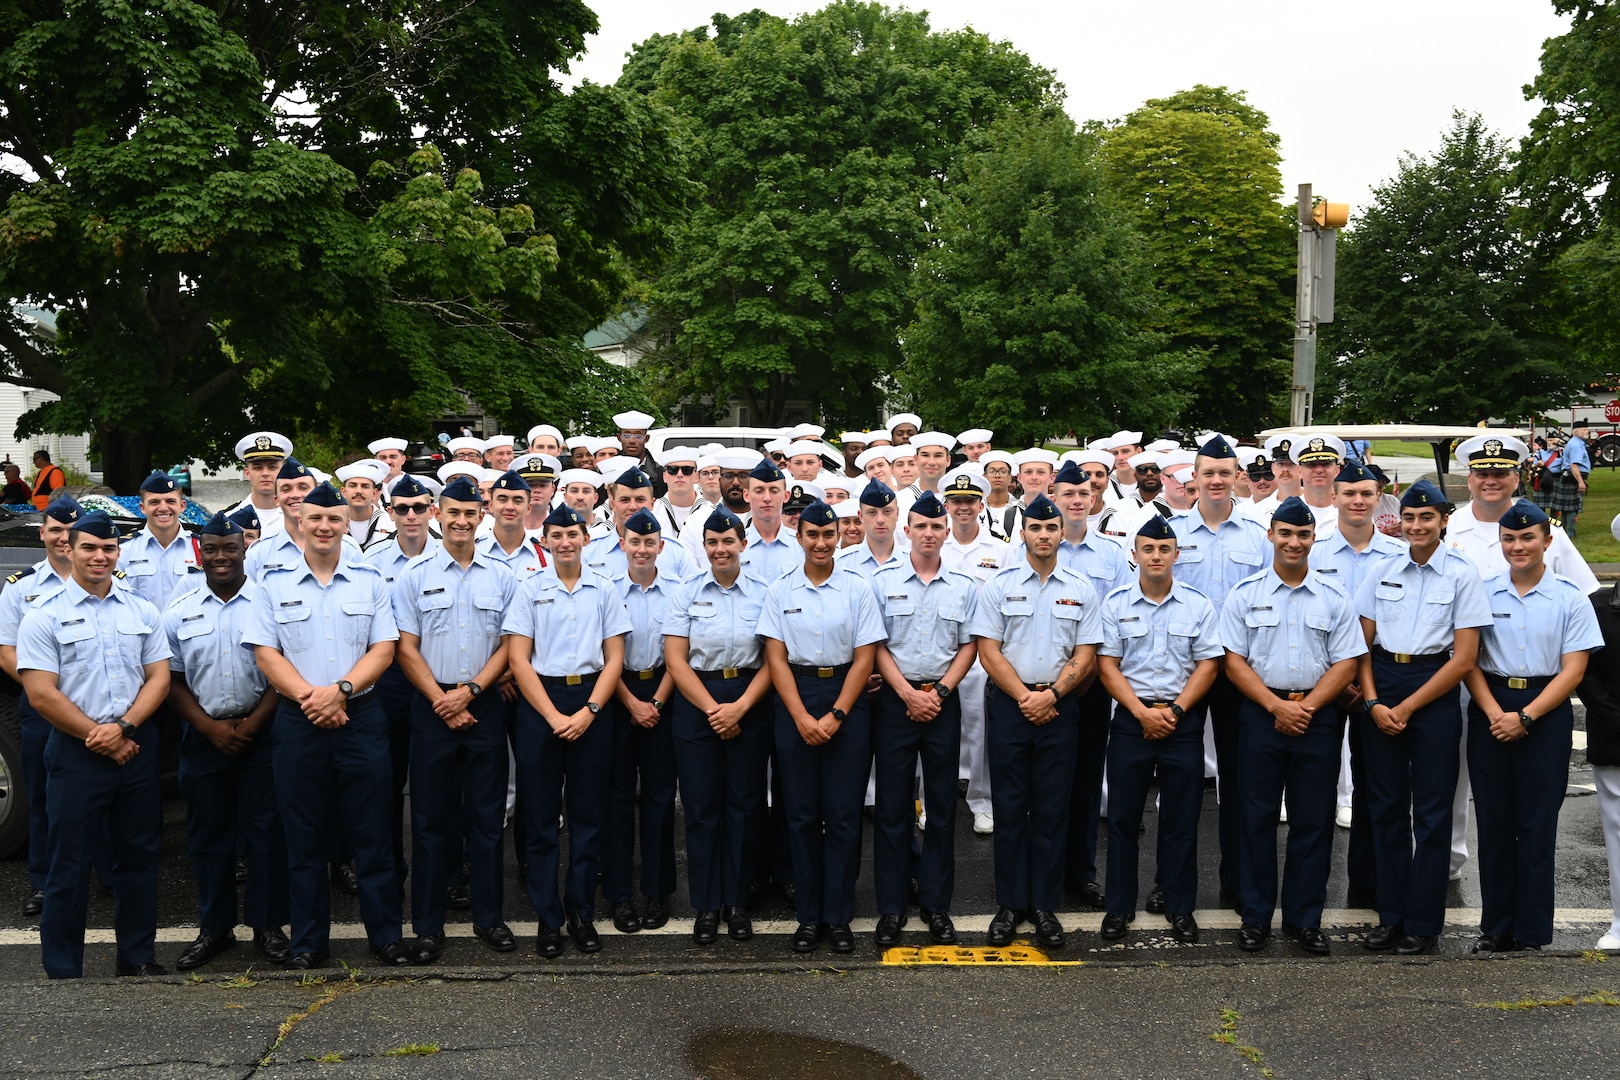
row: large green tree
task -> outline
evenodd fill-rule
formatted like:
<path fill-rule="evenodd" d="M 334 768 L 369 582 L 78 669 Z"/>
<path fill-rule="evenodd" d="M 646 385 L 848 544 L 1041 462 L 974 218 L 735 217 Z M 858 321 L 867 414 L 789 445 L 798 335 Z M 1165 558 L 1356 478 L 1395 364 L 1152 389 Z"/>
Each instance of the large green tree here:
<path fill-rule="evenodd" d="M 1111 187 L 1125 198 L 1140 229 L 1162 305 L 1154 327 L 1167 334 L 1171 349 L 1199 356 L 1193 399 L 1182 415 L 1184 425 L 1243 433 L 1266 427 L 1289 381 L 1296 250 L 1292 211 L 1282 206 L 1279 141 L 1264 113 L 1248 103 L 1243 92 L 1200 85 L 1165 98 L 1152 100 L 1101 133 Z"/>
<path fill-rule="evenodd" d="M 1374 189 L 1373 201 L 1338 244 L 1336 322 L 1324 328 L 1319 353 L 1319 399 L 1338 417 L 1366 422 L 1417 422 L 1470 424 L 1493 417 L 1515 419 L 1562 403 L 1582 382 L 1546 303 L 1551 282 L 1532 254 L 1530 243 L 1510 225 L 1515 206 L 1509 144 L 1486 128 L 1479 116 L 1458 114 L 1432 157 L 1404 156 L 1395 177 Z"/>
<path fill-rule="evenodd" d="M 875 418 L 901 358 L 899 331 L 911 318 L 911 270 L 928 243 L 938 205 L 987 125 L 1008 110 L 1056 111 L 1059 92 L 1050 75 L 1016 51 L 972 31 L 933 33 L 924 15 L 868 3 L 840 2 L 791 22 L 755 11 L 680 36 L 653 38 L 635 51 L 619 85 L 645 90 L 679 114 L 690 136 L 690 160 L 704 193 L 676 236 L 674 253 L 650 285 L 650 302 L 666 315 L 668 331 L 656 354 L 659 391 L 667 402 L 695 395 L 742 399 L 758 424 L 779 422 L 790 401 L 801 399 L 834 424 Z"/>
<path fill-rule="evenodd" d="M 907 364 L 901 379 L 930 423 L 953 432 L 980 424 L 995 429 L 998 443 L 1022 447 L 1070 432 L 1097 434 L 1124 426 L 1153 428 L 1173 420 L 1188 399 L 1186 366 L 1159 356 L 1164 336 L 1143 328 L 1156 320 L 1156 299 L 1130 218 L 1107 192 L 1094 136 L 1078 134 L 1067 117 L 1035 118 L 1012 116 L 995 126 L 988 149 L 966 158 L 962 181 L 953 186 L 939 214 L 936 241 L 917 269 L 917 318 L 904 335 Z"/>
<path fill-rule="evenodd" d="M 0 292 L 59 312 L 55 348 L 30 340 L 15 318 L 0 319 L 0 376 L 59 393 L 61 400 L 24 416 L 21 431 L 94 431 L 110 484 L 128 492 L 153 464 L 199 454 L 217 460 L 247 421 L 325 433 L 350 444 L 379 429 L 419 431 L 470 392 L 504 420 L 597 414 L 634 395 L 574 344 L 625 292 L 627 258 L 654 262 L 664 245 L 664 223 L 684 198 L 680 151 L 659 108 L 637 96 L 590 84 L 566 95 L 554 80 L 596 25 L 590 10 L 573 0 L 514 5 L 480 0 L 379 0 L 270 5 L 191 0 L 106 5 L 83 0 L 0 0 L 0 149 L 14 164 L 0 175 Z"/>

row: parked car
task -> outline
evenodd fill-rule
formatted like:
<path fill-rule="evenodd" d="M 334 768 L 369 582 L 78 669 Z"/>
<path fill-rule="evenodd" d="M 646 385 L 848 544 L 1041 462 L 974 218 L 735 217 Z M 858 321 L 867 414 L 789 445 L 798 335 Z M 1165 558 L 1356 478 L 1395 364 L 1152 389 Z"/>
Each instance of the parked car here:
<path fill-rule="evenodd" d="M 433 475 L 448 459 L 443 444 L 422 442 L 411 444 L 407 461 L 403 468 L 406 473 Z"/>

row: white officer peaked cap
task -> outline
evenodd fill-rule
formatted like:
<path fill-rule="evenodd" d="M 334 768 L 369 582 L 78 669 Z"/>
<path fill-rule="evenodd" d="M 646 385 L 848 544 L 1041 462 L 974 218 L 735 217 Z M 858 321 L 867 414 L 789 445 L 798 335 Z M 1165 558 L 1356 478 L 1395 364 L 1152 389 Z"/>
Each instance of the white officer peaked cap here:
<path fill-rule="evenodd" d="M 436 475 L 439 481 L 444 484 L 448 484 L 451 479 L 458 475 L 466 475 L 476 483 L 479 479 L 483 471 L 482 467 L 469 462 L 461 461 L 451 461 L 442 466 L 437 470 Z"/>
<path fill-rule="evenodd" d="M 855 499 L 847 499 L 832 505 L 832 510 L 836 519 L 854 519 L 859 517 L 861 504 Z"/>
<path fill-rule="evenodd" d="M 564 488 L 571 484 L 581 483 L 596 487 L 601 487 L 605 481 L 603 475 L 593 470 L 574 468 L 562 470 L 558 477 L 558 487 Z"/>
<path fill-rule="evenodd" d="M 788 433 L 792 439 L 819 440 L 824 436 L 826 429 L 822 426 L 811 423 L 800 423 L 791 428 Z"/>
<path fill-rule="evenodd" d="M 666 448 L 654 456 L 659 466 L 688 462 L 696 464 L 700 456 L 697 448 L 689 446 L 674 446 Z"/>
<path fill-rule="evenodd" d="M 802 492 L 817 500 L 824 500 L 826 492 L 819 484 L 811 481 L 790 480 L 786 487 L 790 497 L 795 493 L 795 489 L 802 489 Z"/>
<path fill-rule="evenodd" d="M 549 469 L 554 475 L 561 472 L 561 464 L 556 457 L 545 453 L 531 453 L 515 456 L 509 467 L 513 471 L 521 473 L 532 465 L 539 465 Z"/>
<path fill-rule="evenodd" d="M 334 474 L 340 482 L 346 482 L 352 479 L 368 479 L 375 485 L 380 485 L 389 472 L 387 465 L 377 459 L 367 458 L 339 467 Z"/>
<path fill-rule="evenodd" d="M 527 442 L 531 444 L 540 436 L 552 436 L 560 445 L 564 442 L 562 432 L 553 425 L 543 423 L 531 427 L 527 433 Z"/>
<path fill-rule="evenodd" d="M 935 431 L 921 432 L 911 437 L 909 444 L 914 448 L 929 447 L 939 447 L 949 451 L 956 445 L 956 437 L 949 434 Z"/>
<path fill-rule="evenodd" d="M 1021 468 L 1024 464 L 1037 463 L 1043 463 L 1055 468 L 1058 464 L 1058 456 L 1055 452 L 1042 448 L 1029 448 L 1013 454 L 1013 462 L 1015 466 Z"/>
<path fill-rule="evenodd" d="M 1521 440 L 1513 436 L 1481 435 L 1466 439 L 1457 447 L 1454 456 L 1456 463 L 1463 468 L 1499 469 L 1516 468 L 1530 456 L 1529 447 Z"/>
<path fill-rule="evenodd" d="M 1007 451 L 999 450 L 991 450 L 982 455 L 977 463 L 981 469 L 989 463 L 1001 463 L 1016 468 L 1015 456 Z M 1106 463 L 1112 465 L 1111 457 Z"/>
<path fill-rule="evenodd" d="M 615 414 L 612 418 L 615 425 L 621 430 L 646 430 L 652 428 L 656 423 L 655 417 L 645 413 L 633 410 Z"/>
<path fill-rule="evenodd" d="M 468 436 L 460 436 L 449 440 L 446 444 L 447 450 L 452 454 L 466 450 L 475 451 L 481 455 L 485 449 L 485 440 Z"/>
<path fill-rule="evenodd" d="M 784 453 L 790 459 L 799 456 L 813 455 L 820 458 L 825 448 L 821 443 L 806 441 L 796 441 L 789 444 Z"/>
<path fill-rule="evenodd" d="M 1264 451 L 1257 447 L 1236 447 L 1235 452 L 1239 467 L 1246 469 L 1254 462 L 1264 456 Z"/>
<path fill-rule="evenodd" d="M 981 497 L 988 492 L 988 483 L 980 472 L 961 466 L 948 470 L 941 484 L 941 498 L 976 495 Z"/>
<path fill-rule="evenodd" d="M 245 436 L 236 443 L 235 452 L 239 460 L 245 461 L 283 459 L 291 455 L 293 444 L 287 437 L 272 431 L 258 431 Z"/>
<path fill-rule="evenodd" d="M 921 418 L 915 413 L 906 412 L 893 416 L 888 422 L 887 429 L 891 434 L 896 426 L 908 423 L 920 429 L 923 425 Z"/>
<path fill-rule="evenodd" d="M 756 451 L 746 448 L 732 448 L 728 447 L 713 455 L 717 464 L 724 470 L 750 470 L 763 459 L 763 455 Z"/>
<path fill-rule="evenodd" d="M 1302 443 L 1295 444 L 1293 456 L 1295 461 L 1301 464 L 1321 465 L 1326 464 L 1336 464 L 1342 461 L 1345 451 L 1345 444 L 1339 437 L 1329 434 L 1306 436 Z"/>
<path fill-rule="evenodd" d="M 856 467 L 865 470 L 873 461 L 882 460 L 889 460 L 888 451 L 893 448 L 884 446 L 885 447 L 873 447 L 865 450 L 858 454 L 855 461 Z"/>
<path fill-rule="evenodd" d="M 502 447 L 514 449 L 516 441 L 514 436 L 502 434 L 494 436 L 484 442 L 484 452 Z"/>
<path fill-rule="evenodd" d="M 373 455 L 388 451 L 406 452 L 409 444 L 403 439 L 389 437 L 375 440 L 367 444 L 368 451 Z"/>
<path fill-rule="evenodd" d="M 958 444 L 965 446 L 969 444 L 983 442 L 987 443 L 992 441 L 994 433 L 992 429 L 974 428 L 962 432 L 956 436 Z"/>
<path fill-rule="evenodd" d="M 1284 460 L 1291 462 L 1297 460 L 1296 456 L 1305 443 L 1305 439 L 1298 434 L 1287 432 L 1269 437 L 1262 446 L 1267 456 L 1272 461 Z"/>
<path fill-rule="evenodd" d="M 1059 464 L 1072 461 L 1078 465 L 1093 464 L 1112 469 L 1114 465 L 1114 460 L 1111 453 L 1097 448 L 1089 448 L 1082 450 L 1068 451 L 1060 457 Z"/>
<path fill-rule="evenodd" d="M 595 440 L 591 436 L 582 436 L 569 437 L 564 444 L 565 448 L 571 451 L 580 448 L 587 448 L 593 444 Z"/>

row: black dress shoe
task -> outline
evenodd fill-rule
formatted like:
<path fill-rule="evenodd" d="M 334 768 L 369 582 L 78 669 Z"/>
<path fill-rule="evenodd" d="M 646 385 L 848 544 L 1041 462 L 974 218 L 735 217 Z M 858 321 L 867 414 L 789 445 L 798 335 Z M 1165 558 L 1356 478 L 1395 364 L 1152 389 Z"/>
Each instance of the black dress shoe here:
<path fill-rule="evenodd" d="M 418 965 L 424 965 L 436 961 L 441 957 L 445 943 L 445 937 L 442 933 L 435 935 L 418 935 L 409 947 L 410 959 L 411 963 Z"/>
<path fill-rule="evenodd" d="M 1126 935 L 1128 924 L 1134 920 L 1134 915 L 1129 917 L 1113 913 L 1109 913 L 1104 916 L 1099 933 L 1101 938 L 1112 941 L 1121 939 Z"/>
<path fill-rule="evenodd" d="M 1284 933 L 1296 942 L 1305 952 L 1315 955 L 1330 955 L 1331 947 L 1323 931 L 1318 927 L 1297 928 L 1284 925 Z"/>
<path fill-rule="evenodd" d="M 828 935 L 831 952 L 841 954 L 853 953 L 855 945 L 854 937 L 849 924 L 834 924 L 829 927 Z"/>
<path fill-rule="evenodd" d="M 358 895 L 359 885 L 356 869 L 353 863 L 345 862 L 333 864 L 331 874 L 333 884 L 346 894 L 352 896 Z"/>
<path fill-rule="evenodd" d="M 1240 927 L 1238 939 L 1239 948 L 1243 951 L 1250 952 L 1256 952 L 1265 948 L 1270 936 L 1268 929 L 1252 924 L 1245 924 Z"/>
<path fill-rule="evenodd" d="M 183 971 L 192 969 L 207 963 L 236 944 L 234 932 L 228 931 L 224 934 L 216 936 L 201 934 L 182 951 L 176 962 L 176 968 Z"/>
<path fill-rule="evenodd" d="M 813 952 L 817 946 L 819 938 L 819 927 L 813 923 L 800 923 L 791 938 L 791 945 L 793 952 L 802 954 Z"/>
<path fill-rule="evenodd" d="M 168 970 L 160 964 L 155 963 L 148 963 L 133 965 L 117 962 L 116 967 L 116 975 L 121 976 L 145 977 L 164 976 L 169 974 Z"/>
<path fill-rule="evenodd" d="M 1197 943 L 1199 936 L 1199 929 L 1193 913 L 1166 915 L 1173 937 L 1180 942 L 1189 944 Z"/>
<path fill-rule="evenodd" d="M 879 919 L 877 923 L 874 937 L 876 944 L 882 947 L 897 945 L 901 939 L 901 931 L 907 920 L 905 915 L 883 914 Z"/>
<path fill-rule="evenodd" d="M 1088 910 L 1103 910 L 1106 905 L 1104 890 L 1096 881 L 1084 883 L 1073 891 L 1076 902 L 1082 907 Z"/>
<path fill-rule="evenodd" d="M 545 958 L 556 958 L 561 956 L 564 948 L 562 936 L 559 930 L 541 923 L 539 925 L 535 948 L 538 955 Z"/>
<path fill-rule="evenodd" d="M 412 951 L 401 941 L 397 940 L 378 947 L 373 947 L 371 951 L 376 959 L 388 966 L 405 966 L 412 963 Z"/>
<path fill-rule="evenodd" d="M 40 890 L 34 890 L 22 904 L 22 916 L 27 917 L 36 917 L 42 912 L 44 900 L 44 893 Z"/>
<path fill-rule="evenodd" d="M 993 947 L 1003 947 L 1012 943 L 1018 925 L 1022 920 L 1022 913 L 1002 906 L 990 922 L 987 934 L 987 943 Z"/>
<path fill-rule="evenodd" d="M 1398 955 L 1420 955 L 1435 951 L 1438 941 L 1438 936 L 1422 936 L 1407 934 L 1403 934 L 1394 945 L 1393 952 Z"/>
<path fill-rule="evenodd" d="M 471 908 L 470 885 L 462 883 L 460 884 L 452 884 L 447 887 L 447 908 L 454 910 L 467 910 Z"/>
<path fill-rule="evenodd" d="M 1401 936 L 1399 927 L 1381 924 L 1367 933 L 1362 942 L 1364 948 L 1370 951 L 1380 951 L 1392 948 Z"/>
<path fill-rule="evenodd" d="M 567 921 L 568 931 L 576 946 L 583 953 L 595 953 L 601 949 L 600 937 L 591 919 L 570 915 Z"/>
<path fill-rule="evenodd" d="M 956 929 L 950 915 L 944 912 L 924 913 L 928 922 L 928 932 L 930 940 L 935 944 L 946 945 L 955 945 L 958 941 Z"/>
<path fill-rule="evenodd" d="M 514 951 L 516 947 L 516 939 L 510 929 L 503 923 L 497 923 L 487 928 L 473 926 L 474 936 L 493 951 L 504 953 Z"/>
<path fill-rule="evenodd" d="M 328 963 L 330 958 L 328 952 L 316 953 L 298 952 L 291 953 L 283 966 L 285 970 L 308 970 L 323 967 Z"/>
<path fill-rule="evenodd" d="M 641 918 L 641 928 L 648 930 L 654 930 L 662 928 L 669 920 L 669 898 L 659 898 L 648 901 L 647 907 Z"/>
<path fill-rule="evenodd" d="M 1155 885 L 1148 895 L 1144 905 L 1146 911 L 1151 914 L 1166 914 L 1166 902 L 1161 886 Z"/>
<path fill-rule="evenodd" d="M 254 932 L 253 943 L 254 947 L 269 960 L 276 963 L 285 963 L 291 955 L 290 943 L 285 933 L 278 926 Z"/>
<path fill-rule="evenodd" d="M 629 934 L 638 932 L 641 928 L 641 918 L 631 902 L 614 902 L 613 907 L 613 914 L 612 919 L 615 929 L 622 933 Z M 569 929 L 572 933 L 572 923 Z"/>
<path fill-rule="evenodd" d="M 1518 951 L 1525 948 L 1510 935 L 1481 935 L 1476 942 L 1471 951 L 1475 953 L 1489 953 Z"/>
<path fill-rule="evenodd" d="M 752 921 L 746 910 L 742 908 L 728 908 L 723 911 L 723 916 L 726 921 L 730 938 L 735 941 L 747 941 L 753 937 L 754 931 Z"/>
<path fill-rule="evenodd" d="M 1060 949 L 1066 946 L 1065 932 L 1061 923 L 1053 912 L 1044 910 L 1035 910 L 1033 914 L 1033 922 L 1035 923 L 1037 940 L 1044 948 Z"/>
<path fill-rule="evenodd" d="M 239 858 L 235 860 L 235 882 L 238 884 L 246 884 L 248 877 L 248 871 L 247 860 L 244 858 Z"/>
<path fill-rule="evenodd" d="M 701 912 L 697 915 L 694 921 L 692 937 L 695 943 L 699 945 L 712 945 L 717 941 L 720 916 L 718 911 L 713 910 Z"/>

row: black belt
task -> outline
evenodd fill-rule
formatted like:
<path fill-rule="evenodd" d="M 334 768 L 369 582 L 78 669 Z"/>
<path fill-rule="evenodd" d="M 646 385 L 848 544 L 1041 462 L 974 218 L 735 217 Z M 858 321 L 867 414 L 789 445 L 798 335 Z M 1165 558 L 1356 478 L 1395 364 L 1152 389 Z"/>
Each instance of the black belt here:
<path fill-rule="evenodd" d="M 1023 684 L 1027 690 L 1038 692 L 1048 690 L 1052 690 L 1056 687 L 1054 682 L 1039 682 L 1037 683 L 1025 683 Z"/>
<path fill-rule="evenodd" d="M 1483 674 L 1488 685 L 1499 689 L 1522 690 L 1540 690 L 1550 685 L 1555 677 L 1551 676 L 1517 677 L 1506 676 L 1487 671 Z"/>
<path fill-rule="evenodd" d="M 660 678 L 664 674 L 665 668 L 663 664 L 650 669 L 635 669 L 625 668 L 622 677 L 625 681 L 654 681 Z"/>
<path fill-rule="evenodd" d="M 789 667 L 794 674 L 811 678 L 828 679 L 840 677 L 848 673 L 852 665 L 848 663 L 831 666 L 821 666 L 794 664 L 790 663 Z"/>
<path fill-rule="evenodd" d="M 1450 658 L 1451 650 L 1442 650 L 1434 652 L 1417 654 L 1393 653 L 1380 645 L 1374 644 L 1371 651 L 1374 655 L 1391 661 L 1398 664 L 1409 664 L 1434 660 L 1443 661 Z"/>
<path fill-rule="evenodd" d="M 1269 687 L 1265 687 L 1270 693 L 1283 700 L 1298 701 L 1303 701 L 1310 694 L 1310 689 L 1296 690 L 1291 690 Z"/>
<path fill-rule="evenodd" d="M 601 672 L 592 672 L 590 673 L 560 676 L 540 676 L 541 684 L 547 686 L 578 686 L 595 683 Z"/>
<path fill-rule="evenodd" d="M 703 680 L 734 680 L 744 678 L 752 678 L 757 672 L 758 668 L 725 668 L 710 670 L 694 670 L 694 674 Z"/>
<path fill-rule="evenodd" d="M 940 680 L 939 679 L 917 680 L 906 678 L 907 683 L 914 689 L 922 691 L 929 691 L 934 690 Z"/>

